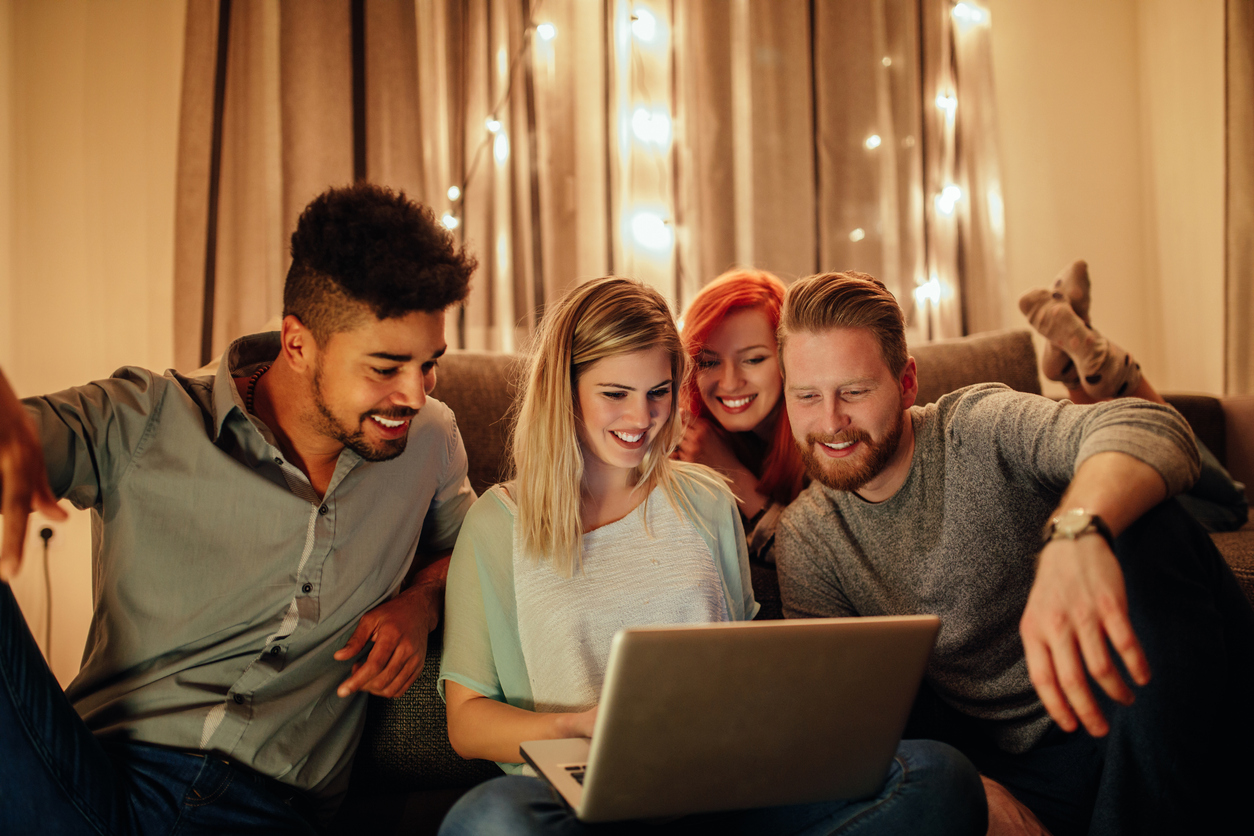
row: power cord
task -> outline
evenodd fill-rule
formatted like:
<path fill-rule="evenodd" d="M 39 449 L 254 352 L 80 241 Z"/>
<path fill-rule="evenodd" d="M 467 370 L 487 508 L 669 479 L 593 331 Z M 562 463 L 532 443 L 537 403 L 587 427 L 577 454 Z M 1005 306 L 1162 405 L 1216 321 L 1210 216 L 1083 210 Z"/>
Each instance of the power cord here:
<path fill-rule="evenodd" d="M 43 650 L 50 666 L 52 657 L 51 650 L 52 610 L 52 592 L 50 576 L 49 543 L 54 534 L 54 530 L 49 526 L 45 526 L 39 531 L 39 535 L 43 542 L 43 569 L 45 584 L 45 646 Z"/>

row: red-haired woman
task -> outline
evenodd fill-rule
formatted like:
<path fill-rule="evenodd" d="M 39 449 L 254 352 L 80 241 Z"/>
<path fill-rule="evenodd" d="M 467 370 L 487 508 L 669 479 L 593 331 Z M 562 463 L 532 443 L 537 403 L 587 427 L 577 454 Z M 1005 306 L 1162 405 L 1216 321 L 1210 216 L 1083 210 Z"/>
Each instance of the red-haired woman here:
<path fill-rule="evenodd" d="M 689 425 L 677 454 L 680 459 L 709 465 L 730 477 L 744 521 L 751 560 L 773 564 L 774 529 L 780 513 L 802 489 L 804 467 L 794 443 L 782 397 L 782 382 L 775 335 L 785 291 L 782 281 L 767 271 L 736 268 L 717 277 L 694 298 L 684 316 L 682 338 L 696 370 L 686 384 L 681 402 L 690 415 Z"/>

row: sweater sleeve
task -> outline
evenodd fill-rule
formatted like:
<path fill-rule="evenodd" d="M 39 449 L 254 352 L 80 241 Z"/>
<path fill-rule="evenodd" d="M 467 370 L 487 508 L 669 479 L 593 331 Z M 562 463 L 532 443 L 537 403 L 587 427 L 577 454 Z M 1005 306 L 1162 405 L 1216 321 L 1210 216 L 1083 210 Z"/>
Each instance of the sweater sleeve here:
<path fill-rule="evenodd" d="M 950 443 L 970 449 L 986 449 L 998 457 L 998 462 L 1020 478 L 1034 480 L 1059 493 L 1064 492 L 1080 463 L 1101 452 L 1121 452 L 1143 461 L 1162 476 L 1170 496 L 1184 491 L 1196 481 L 1200 470 L 1197 444 L 1188 423 L 1173 408 L 1130 397 L 1091 405 L 1080 405 L 1017 392 L 998 384 L 979 384 L 942 397 L 936 406 Z"/>

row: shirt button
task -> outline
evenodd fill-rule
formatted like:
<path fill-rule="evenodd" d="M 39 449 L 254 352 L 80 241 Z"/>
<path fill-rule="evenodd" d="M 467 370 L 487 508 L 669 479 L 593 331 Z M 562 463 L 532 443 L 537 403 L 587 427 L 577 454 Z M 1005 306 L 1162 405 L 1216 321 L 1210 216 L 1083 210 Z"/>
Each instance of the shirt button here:
<path fill-rule="evenodd" d="M 282 652 L 282 648 L 276 644 L 269 649 L 269 654 L 273 656 L 278 656 Z"/>
<path fill-rule="evenodd" d="M 313 589 L 312 583 L 308 583 L 303 584 L 302 589 L 303 594 L 310 594 Z"/>
<path fill-rule="evenodd" d="M 245 700 L 244 696 L 238 693 L 233 695 L 233 699 L 236 704 L 243 704 Z"/>
<path fill-rule="evenodd" d="M 273 462 L 277 465 L 282 466 L 283 464 L 283 460 L 279 457 L 275 457 Z"/>
<path fill-rule="evenodd" d="M 320 515 L 325 515 L 330 511 L 327 505 L 323 504 L 318 511 Z"/>

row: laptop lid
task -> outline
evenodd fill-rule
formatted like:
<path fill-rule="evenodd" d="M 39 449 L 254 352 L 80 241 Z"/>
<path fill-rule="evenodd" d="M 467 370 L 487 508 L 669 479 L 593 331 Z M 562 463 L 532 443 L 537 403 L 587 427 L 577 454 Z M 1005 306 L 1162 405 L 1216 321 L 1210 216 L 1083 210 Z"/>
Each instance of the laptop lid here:
<path fill-rule="evenodd" d="M 571 777 L 581 760 L 574 740 L 523 743 L 523 754 L 587 822 L 656 817 L 867 796 L 880 788 L 897 746 L 940 624 L 935 616 L 792 620 L 633 628 L 620 631 L 613 641 L 596 727 L 590 744 L 582 787 Z"/>

